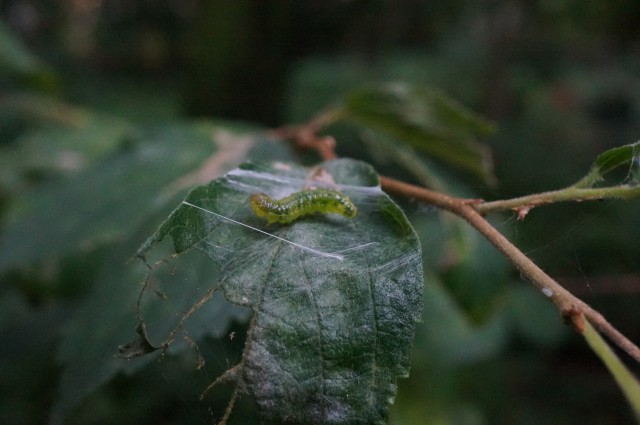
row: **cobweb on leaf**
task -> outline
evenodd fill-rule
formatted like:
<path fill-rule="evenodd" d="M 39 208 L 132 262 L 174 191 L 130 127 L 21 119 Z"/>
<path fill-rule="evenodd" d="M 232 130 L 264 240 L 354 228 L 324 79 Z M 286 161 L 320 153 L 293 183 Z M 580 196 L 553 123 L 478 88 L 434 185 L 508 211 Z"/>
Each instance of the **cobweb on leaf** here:
<path fill-rule="evenodd" d="M 416 236 L 403 214 L 378 186 L 346 183 L 331 185 L 351 198 L 359 210 L 354 220 L 333 214 L 318 214 L 307 216 L 288 225 L 268 224 L 252 214 L 248 201 L 251 192 L 266 192 L 277 199 L 310 185 L 307 176 L 297 169 L 281 173 L 246 168 L 235 171 L 209 185 L 194 189 L 183 203 L 138 252 L 150 268 L 138 304 L 140 338 L 137 344 L 122 347 L 122 355 L 130 356 L 160 349 L 165 353 L 181 332 L 192 348 L 202 335 L 222 336 L 232 320 L 245 320 L 252 311 L 244 354 L 236 366 L 230 368 L 213 383 L 235 382 L 236 386 L 221 422 L 226 420 L 238 395 L 245 391 L 251 393 L 265 417 L 276 420 L 298 415 L 301 421 L 317 414 L 341 424 L 361 420 L 377 422 L 386 418 L 387 406 L 395 394 L 395 379 L 407 374 L 409 352 L 415 324 L 421 313 L 422 260 Z M 326 377 L 327 372 L 352 377 L 347 381 Z M 152 317 L 171 317 L 151 329 Z M 340 181 L 342 163 L 333 171 Z M 370 387 L 366 380 L 371 379 L 381 382 Z M 345 365 L 339 367 L 322 365 L 327 362 Z M 289 374 L 301 376 L 288 383 Z M 360 162 L 355 167 L 370 172 Z M 292 385 L 301 387 L 279 392 Z M 315 183 L 326 188 L 326 182 Z"/>

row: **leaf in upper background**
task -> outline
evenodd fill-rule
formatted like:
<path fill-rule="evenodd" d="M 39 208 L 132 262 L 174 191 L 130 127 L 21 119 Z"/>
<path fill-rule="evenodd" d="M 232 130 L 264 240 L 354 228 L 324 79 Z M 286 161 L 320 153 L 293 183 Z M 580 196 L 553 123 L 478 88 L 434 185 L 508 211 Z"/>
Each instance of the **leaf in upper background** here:
<path fill-rule="evenodd" d="M 125 238 L 157 214 L 166 214 L 176 196 L 198 183 L 209 180 L 221 174 L 235 164 L 245 159 L 248 151 L 258 139 L 232 137 L 233 133 L 222 127 L 209 123 L 185 123 L 151 128 L 136 135 L 128 146 L 113 153 L 77 175 L 37 187 L 23 194 L 14 204 L 4 230 L 0 237 L 0 272 L 12 267 L 26 266 L 47 257 L 66 255 Z"/>
<path fill-rule="evenodd" d="M 576 188 L 588 188 L 592 187 L 597 183 L 604 180 L 607 175 L 621 167 L 627 167 L 626 179 L 628 184 L 637 185 L 640 181 L 639 169 L 640 165 L 640 142 L 635 143 L 626 145 L 610 149 L 600 154 L 596 159 L 587 175 L 572 186 Z"/>
<path fill-rule="evenodd" d="M 18 193 L 24 189 L 25 181 L 34 180 L 33 175 L 43 180 L 51 176 L 71 175 L 79 172 L 90 165 L 92 161 L 102 158 L 121 147 L 135 135 L 135 128 L 129 121 L 115 116 L 93 112 L 46 97 L 31 95 L 27 96 L 11 96 L 0 100 L 4 114 L 12 114 L 28 127 L 0 149 L 0 183 L 5 190 Z"/>
<path fill-rule="evenodd" d="M 591 348 L 594 352 L 603 362 L 616 381 L 631 405 L 637 421 L 640 423 L 640 382 L 628 369 L 620 360 L 607 343 L 591 325 L 588 320 L 583 317 L 584 328 L 583 335 Z"/>
<path fill-rule="evenodd" d="M 254 397 L 264 418 L 277 423 L 385 423 L 389 407 L 396 393 L 396 379 L 408 375 L 408 357 L 422 304 L 422 263 L 419 241 L 400 209 L 380 190 L 377 176 L 367 164 L 350 160 L 338 160 L 321 164 L 333 177 L 339 188 L 359 209 L 354 219 L 331 215 L 307 216 L 289 225 L 269 225 L 251 212 L 248 200 L 251 193 L 264 192 L 277 199 L 302 189 L 308 184 L 309 170 L 285 164 L 264 168 L 246 165 L 209 184 L 192 190 L 186 200 L 142 247 L 139 254 L 145 256 L 169 235 L 179 258 L 193 246 L 220 266 L 220 288 L 230 302 L 252 308 L 253 315 L 242 360 L 235 369 L 239 385 Z"/>
<path fill-rule="evenodd" d="M 393 136 L 400 143 L 406 143 L 419 151 L 480 177 L 489 183 L 494 180 L 490 158 L 487 148 L 474 139 L 480 135 L 487 135 L 493 131 L 492 125 L 461 105 L 437 91 L 401 83 L 391 83 L 355 90 L 346 96 L 343 109 L 346 114 L 345 119 L 365 127 Z"/>
<path fill-rule="evenodd" d="M 48 66 L 30 52 L 1 19 L 0 21 L 0 72 L 5 72 L 25 78 L 36 86 L 44 88 L 53 88 L 56 84 L 56 77 Z"/>

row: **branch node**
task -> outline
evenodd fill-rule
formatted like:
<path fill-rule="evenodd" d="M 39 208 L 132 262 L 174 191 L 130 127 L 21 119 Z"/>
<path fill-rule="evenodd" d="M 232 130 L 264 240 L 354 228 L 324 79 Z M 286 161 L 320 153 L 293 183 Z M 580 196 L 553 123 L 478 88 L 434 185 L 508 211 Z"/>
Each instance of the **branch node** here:
<path fill-rule="evenodd" d="M 574 328 L 578 333 L 582 334 L 585 328 L 584 315 L 581 309 L 574 306 L 564 311 L 563 310 L 562 315 L 565 322 L 566 323 Z"/>
<path fill-rule="evenodd" d="M 534 207 L 533 205 L 526 205 L 518 207 L 512 209 L 517 213 L 517 220 L 519 221 L 523 221 L 528 214 Z"/>

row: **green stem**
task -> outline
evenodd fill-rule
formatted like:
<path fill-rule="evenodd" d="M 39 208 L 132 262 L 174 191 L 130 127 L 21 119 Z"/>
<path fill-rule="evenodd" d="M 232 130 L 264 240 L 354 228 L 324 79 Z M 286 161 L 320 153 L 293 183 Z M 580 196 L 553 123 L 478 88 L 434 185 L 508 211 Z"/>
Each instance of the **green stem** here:
<path fill-rule="evenodd" d="M 476 210 L 482 214 L 504 210 L 513 210 L 530 209 L 536 206 L 552 203 L 570 201 L 584 201 L 610 199 L 628 199 L 640 197 L 640 186 L 619 185 L 621 186 L 601 188 L 579 188 L 572 186 L 563 189 L 524 196 L 516 198 L 482 203 L 476 206 Z"/>

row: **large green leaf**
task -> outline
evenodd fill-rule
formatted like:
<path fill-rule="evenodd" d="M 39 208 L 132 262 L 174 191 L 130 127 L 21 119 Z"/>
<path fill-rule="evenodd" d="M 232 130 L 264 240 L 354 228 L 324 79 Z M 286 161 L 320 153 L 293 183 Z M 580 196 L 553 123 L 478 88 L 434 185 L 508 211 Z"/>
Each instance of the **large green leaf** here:
<path fill-rule="evenodd" d="M 263 191 L 277 199 L 308 185 L 309 170 L 279 163 L 269 167 L 246 165 L 207 185 L 194 189 L 182 204 L 138 252 L 146 259 L 164 238 L 171 237 L 177 256 L 196 248 L 220 266 L 219 285 L 228 301 L 254 310 L 242 359 L 225 377 L 237 379 L 237 390 L 244 389 L 254 397 L 265 420 L 275 423 L 384 423 L 395 395 L 397 378 L 408 374 L 408 359 L 416 322 L 420 318 L 422 302 L 422 260 L 418 239 L 401 210 L 380 190 L 377 176 L 367 164 L 349 160 L 336 160 L 321 165 L 358 208 L 358 214 L 352 221 L 342 216 L 324 215 L 307 216 L 289 225 L 268 225 L 252 213 L 248 202 L 249 194 Z"/>
<path fill-rule="evenodd" d="M 346 96 L 344 108 L 346 119 L 374 130 L 393 136 L 400 143 L 407 143 L 415 149 L 487 180 L 493 180 L 490 159 L 486 147 L 474 141 L 476 136 L 490 134 L 493 126 L 461 105 L 437 91 L 401 83 L 391 83 L 366 87 L 352 92 Z"/>

